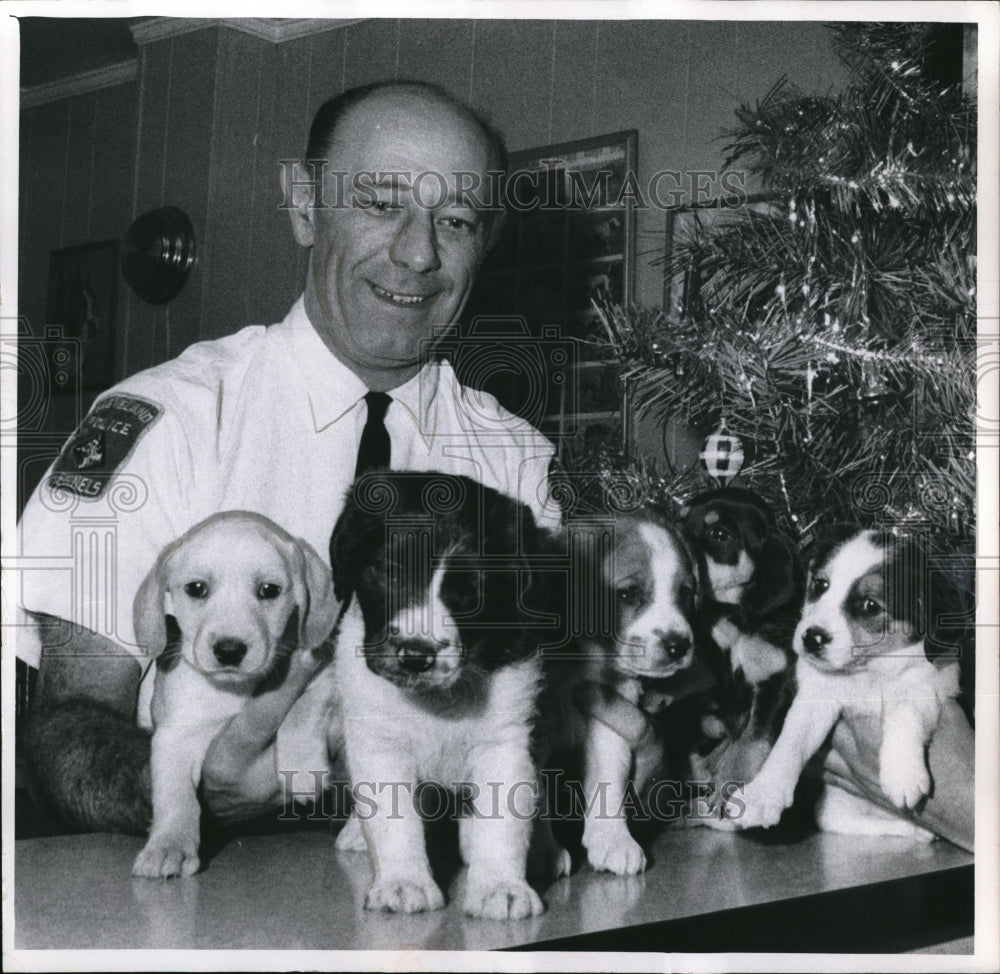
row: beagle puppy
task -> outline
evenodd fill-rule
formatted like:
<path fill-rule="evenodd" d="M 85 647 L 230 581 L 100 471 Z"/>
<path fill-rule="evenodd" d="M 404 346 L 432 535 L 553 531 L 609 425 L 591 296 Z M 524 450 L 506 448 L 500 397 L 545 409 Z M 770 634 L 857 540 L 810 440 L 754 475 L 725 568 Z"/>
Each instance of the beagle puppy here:
<path fill-rule="evenodd" d="M 591 555 L 576 572 L 575 594 L 590 623 L 573 627 L 579 631 L 574 656 L 547 663 L 548 688 L 543 698 L 541 719 L 549 754 L 575 751 L 582 757 L 585 810 L 582 842 L 592 868 L 622 875 L 637 874 L 646 868 L 645 852 L 629 831 L 623 807 L 637 797 L 663 760 L 663 746 L 649 719 L 675 700 L 707 686 L 707 672 L 691 665 L 695 659 L 691 619 L 701 599 L 698 564 L 679 529 L 648 514 L 619 515 L 605 534 L 583 524 L 579 533 L 585 535 Z"/>
<path fill-rule="evenodd" d="M 230 511 L 208 517 L 165 548 L 137 592 L 134 604 L 135 631 L 139 644 L 157 661 L 152 707 L 153 730 L 151 760 L 153 820 L 146 845 L 134 862 L 133 875 L 145 877 L 189 876 L 197 872 L 200 819 L 198 791 L 203 761 L 215 734 L 252 699 L 283 682 L 300 650 L 312 657 L 334 629 L 338 611 L 329 570 L 309 544 L 293 537 L 269 519 L 252 512 Z"/>
<path fill-rule="evenodd" d="M 736 827 L 773 826 L 791 804 L 801 771 L 841 720 L 847 722 L 855 735 L 876 732 L 880 739 L 869 742 L 878 754 L 880 787 L 900 815 L 864 814 L 867 801 L 839 797 L 817 810 L 821 828 L 845 832 L 906 835 L 927 840 L 932 835 L 904 817 L 918 807 L 933 787 L 924 751 L 939 722 L 942 702 L 960 693 L 953 633 L 943 607 L 949 588 L 932 568 L 918 539 L 841 523 L 817 541 L 810 560 L 805 606 L 794 636 L 797 690 L 780 735 L 758 775 L 746 787 L 742 803 L 731 816 Z"/>
<path fill-rule="evenodd" d="M 805 574 L 797 546 L 777 525 L 772 511 L 758 495 L 744 488 L 728 487 L 703 493 L 690 501 L 681 514 L 683 526 L 697 553 L 704 578 L 705 597 L 697 617 L 698 647 L 715 676 L 716 686 L 704 703 L 701 725 L 709 740 L 710 753 L 692 758 L 696 776 L 716 782 L 747 781 L 757 773 L 779 733 L 794 690 L 792 640 L 804 596 Z"/>

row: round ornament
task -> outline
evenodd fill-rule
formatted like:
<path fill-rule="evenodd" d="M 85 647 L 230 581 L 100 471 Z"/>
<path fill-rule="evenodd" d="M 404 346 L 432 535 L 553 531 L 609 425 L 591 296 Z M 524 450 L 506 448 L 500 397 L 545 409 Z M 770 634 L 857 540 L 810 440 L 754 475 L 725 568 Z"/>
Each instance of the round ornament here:
<path fill-rule="evenodd" d="M 745 457 L 742 441 L 736 436 L 727 431 L 724 421 L 712 434 L 707 437 L 699 456 L 701 463 L 707 474 L 721 486 L 725 486 L 730 481 L 736 477 L 743 465 Z"/>

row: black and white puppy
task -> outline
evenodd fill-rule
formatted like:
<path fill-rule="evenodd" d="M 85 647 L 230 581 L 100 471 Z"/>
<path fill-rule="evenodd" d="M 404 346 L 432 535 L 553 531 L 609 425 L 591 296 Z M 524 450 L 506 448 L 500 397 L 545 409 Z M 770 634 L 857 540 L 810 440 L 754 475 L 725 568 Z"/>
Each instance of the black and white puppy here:
<path fill-rule="evenodd" d="M 569 606 L 569 618 L 578 619 L 583 609 L 591 624 L 571 626 L 576 633 L 575 652 L 565 660 L 551 659 L 547 664 L 548 685 L 543 702 L 543 736 L 548 752 L 576 751 L 582 759 L 584 792 L 587 802 L 582 842 L 592 867 L 622 875 L 643 872 L 647 862 L 642 848 L 630 834 L 623 808 L 629 787 L 638 795 L 663 758 L 662 741 L 654 734 L 647 718 L 698 687 L 698 675 L 689 671 L 695 655 L 691 618 L 701 597 L 697 562 L 678 528 L 648 514 L 619 515 L 603 532 L 586 526 L 575 532 L 590 544 L 570 544 L 572 549 L 590 549 L 589 557 L 579 559 L 572 573 L 576 612 Z"/>
<path fill-rule="evenodd" d="M 772 511 L 758 495 L 744 488 L 726 487 L 696 496 L 682 511 L 683 526 L 700 559 L 706 594 L 697 618 L 698 646 L 716 677 L 716 686 L 706 701 L 704 728 L 718 743 L 703 762 L 695 762 L 712 780 L 747 781 L 757 773 L 779 733 L 793 693 L 792 671 L 794 658 L 792 642 L 804 595 L 805 572 L 796 543 L 778 527 Z"/>
<path fill-rule="evenodd" d="M 412 799 L 419 782 L 432 781 L 451 788 L 459 785 L 477 813 L 459 820 L 461 852 L 469 867 L 464 908 L 468 915 L 498 919 L 525 918 L 542 913 L 542 903 L 525 878 L 535 801 L 531 736 L 543 676 L 538 647 L 551 634 L 556 615 L 545 612 L 544 586 L 536 584 L 533 563 L 553 545 L 525 505 L 467 478 L 437 473 L 384 472 L 365 475 L 355 484 L 333 533 L 331 551 L 336 596 L 349 601 L 341 622 L 334 663 L 341 698 L 347 763 L 355 791 L 368 788 L 372 796 L 355 814 L 371 856 L 375 876 L 364 901 L 367 909 L 409 913 L 442 908 L 444 899 L 430 872 L 422 821 Z M 349 830 L 339 848 L 352 847 Z"/>
<path fill-rule="evenodd" d="M 800 773 L 839 721 L 847 721 L 855 735 L 874 734 L 878 739 L 866 742 L 878 755 L 880 788 L 900 811 L 917 807 L 932 787 L 925 751 L 939 721 L 942 701 L 959 695 L 958 666 L 940 601 L 948 587 L 940 587 L 919 540 L 841 523 L 817 541 L 810 560 L 805 606 L 793 640 L 797 659 L 797 691 L 780 735 L 757 777 L 745 789 L 743 814 L 734 822 L 738 827 L 773 826 L 791 803 Z M 874 811 L 871 815 L 860 814 L 862 802 L 855 800 L 818 813 L 819 826 L 831 831 L 907 835 L 928 840 L 932 835 L 906 819 Z"/>

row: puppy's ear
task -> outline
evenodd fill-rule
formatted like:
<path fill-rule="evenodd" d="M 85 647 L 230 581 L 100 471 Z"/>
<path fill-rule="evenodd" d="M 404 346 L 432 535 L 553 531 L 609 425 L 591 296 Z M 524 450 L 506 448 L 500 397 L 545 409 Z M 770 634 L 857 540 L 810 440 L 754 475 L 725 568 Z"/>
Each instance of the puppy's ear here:
<path fill-rule="evenodd" d="M 754 577 L 742 601 L 743 608 L 754 617 L 764 617 L 782 605 L 800 603 L 804 592 L 805 574 L 797 545 L 780 530 L 775 529 L 766 536 L 755 561 Z"/>
<path fill-rule="evenodd" d="M 703 600 L 703 561 L 698 554 L 698 549 L 693 534 L 685 524 L 680 524 L 671 533 L 682 549 L 691 567 L 691 571 L 695 586 L 692 610 L 696 611 L 700 608 Z"/>
<path fill-rule="evenodd" d="M 316 551 L 305 540 L 297 539 L 298 558 L 297 604 L 299 611 L 299 647 L 312 649 L 319 645 L 330 635 L 337 621 L 340 605 L 335 595 L 331 573 Z"/>
<path fill-rule="evenodd" d="M 165 649 L 168 639 L 165 617 L 166 613 L 165 599 L 167 594 L 166 584 L 169 562 L 177 548 L 175 541 L 163 550 L 137 591 L 133 604 L 133 622 L 136 640 L 147 656 L 156 657 Z"/>
<path fill-rule="evenodd" d="M 358 509 L 353 500 L 349 499 L 337 521 L 332 533 L 329 550 L 332 573 L 332 581 L 335 598 L 340 602 L 344 602 L 353 592 L 356 586 L 358 570 L 360 566 L 359 555 L 362 549 L 358 546 L 370 532 L 365 529 L 366 518 Z"/>
<path fill-rule="evenodd" d="M 974 617 L 974 570 L 972 566 L 955 563 L 946 571 L 936 565 L 927 565 L 926 597 L 928 601 L 926 616 L 925 653 L 932 660 L 958 659 L 966 669 L 974 660 L 970 624 Z"/>

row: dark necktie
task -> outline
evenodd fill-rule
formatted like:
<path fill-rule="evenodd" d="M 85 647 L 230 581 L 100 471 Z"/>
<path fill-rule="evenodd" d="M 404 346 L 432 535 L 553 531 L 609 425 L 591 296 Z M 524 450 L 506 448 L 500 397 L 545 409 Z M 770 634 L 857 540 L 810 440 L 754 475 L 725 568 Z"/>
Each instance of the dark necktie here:
<path fill-rule="evenodd" d="M 367 404 L 367 418 L 359 445 L 355 475 L 357 477 L 372 469 L 389 467 L 391 456 L 391 446 L 389 434 L 384 424 L 384 417 L 392 400 L 390 396 L 383 392 L 368 392 L 364 398 Z"/>

